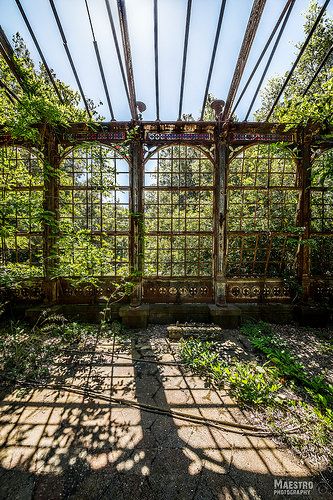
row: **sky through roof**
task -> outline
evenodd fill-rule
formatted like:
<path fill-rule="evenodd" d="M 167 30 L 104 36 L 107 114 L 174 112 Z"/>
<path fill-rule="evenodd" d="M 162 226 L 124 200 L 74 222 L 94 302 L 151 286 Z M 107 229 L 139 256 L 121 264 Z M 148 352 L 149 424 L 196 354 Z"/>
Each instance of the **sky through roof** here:
<path fill-rule="evenodd" d="M 177 120 L 183 57 L 184 35 L 188 0 L 158 0 L 158 31 L 160 120 Z M 221 4 L 221 0 L 192 0 L 187 59 L 182 111 L 199 119 Z M 85 95 L 96 103 L 103 102 L 98 110 L 108 121 L 111 117 L 96 57 L 91 29 L 84 0 L 54 0 Z M 144 120 L 156 120 L 154 49 L 154 0 L 125 0 L 133 63 L 136 98 L 146 104 L 147 108 L 143 115 Z M 252 6 L 252 0 L 227 0 L 222 25 L 209 91 L 218 99 L 226 99 Z M 87 0 L 95 36 L 98 46 L 113 109 L 116 120 L 130 120 L 131 116 L 107 13 L 105 0 Z M 21 0 L 22 6 L 34 31 L 48 64 L 56 72 L 56 76 L 77 90 L 77 85 L 65 52 L 61 37 L 53 15 L 49 0 Z M 274 75 L 283 73 L 290 68 L 295 57 L 295 43 L 304 40 L 302 27 L 304 20 L 303 14 L 309 5 L 309 0 L 296 0 L 294 7 L 277 50 L 263 84 Z M 238 94 L 242 89 L 287 0 L 267 0 L 240 85 Z M 35 62 L 39 62 L 40 58 L 17 6 L 15 0 L 0 0 L 0 23 L 9 39 L 18 31 L 23 37 Z M 236 112 L 240 120 L 244 118 L 265 64 L 269 55 L 268 51 Z M 110 4 L 122 54 L 121 38 L 116 0 L 110 0 Z M 333 16 L 333 7 L 329 3 L 328 13 Z M 258 98 L 253 109 L 257 109 L 260 103 Z"/>

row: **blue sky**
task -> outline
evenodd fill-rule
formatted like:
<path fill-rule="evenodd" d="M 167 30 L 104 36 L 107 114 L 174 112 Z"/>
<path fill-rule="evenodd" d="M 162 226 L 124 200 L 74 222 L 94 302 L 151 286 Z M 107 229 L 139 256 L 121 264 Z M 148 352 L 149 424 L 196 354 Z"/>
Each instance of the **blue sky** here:
<path fill-rule="evenodd" d="M 160 119 L 165 120 L 177 120 L 187 0 L 158 0 L 159 14 Z M 192 113 L 195 118 L 199 118 L 221 2 L 217 0 L 193 0 L 183 107 L 183 113 Z M 97 102 L 103 101 L 103 105 L 98 108 L 107 121 L 110 117 L 94 50 L 84 0 L 54 0 L 56 5 L 73 58 L 86 96 Z M 144 102 L 148 108 L 143 115 L 144 120 L 156 120 L 154 76 L 153 16 L 153 0 L 126 0 L 130 39 L 131 43 L 137 99 Z M 210 90 L 217 98 L 226 99 L 232 76 L 252 5 L 252 0 L 227 0 L 225 12 Z M 88 0 L 92 20 L 107 80 L 116 120 L 127 120 L 131 118 L 118 64 L 104 0 Z M 77 89 L 48 0 L 20 0 L 49 64 L 56 72 L 58 77 Z M 303 15 L 310 0 L 296 0 L 295 6 L 267 76 L 266 80 L 273 75 L 283 73 L 291 67 L 295 52 L 294 45 L 303 39 Z M 267 0 L 265 9 L 240 87 L 244 84 L 269 36 L 284 5 L 286 0 Z M 0 23 L 9 39 L 18 31 L 24 38 L 34 60 L 38 63 L 39 57 L 14 0 L 0 0 Z M 244 118 L 265 61 L 264 59 L 257 75 L 237 110 L 237 114 L 240 119 Z M 120 41 L 116 0 L 110 0 L 112 10 Z M 333 16 L 332 1 L 327 11 Z"/>

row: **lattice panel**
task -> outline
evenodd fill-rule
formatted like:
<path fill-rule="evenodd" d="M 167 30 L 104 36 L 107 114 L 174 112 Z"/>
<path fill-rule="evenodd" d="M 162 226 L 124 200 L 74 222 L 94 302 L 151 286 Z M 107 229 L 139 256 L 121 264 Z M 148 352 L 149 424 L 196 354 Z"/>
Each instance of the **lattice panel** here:
<path fill-rule="evenodd" d="M 129 215 L 130 194 L 129 183 L 129 167 L 127 162 L 111 149 L 101 146 L 90 146 L 74 149 L 64 161 L 61 169 L 59 202 L 60 206 L 60 226 L 61 236 L 58 242 L 58 249 L 60 256 L 60 273 L 64 276 L 71 276 L 82 270 L 90 275 L 101 276 L 110 275 L 115 276 L 128 274 L 129 248 L 129 232 L 130 228 Z"/>
<path fill-rule="evenodd" d="M 213 193 L 214 179 L 214 167 L 201 151 L 190 147 L 180 146 L 173 146 L 156 152 L 146 163 L 145 171 L 144 206 L 146 235 L 145 240 L 145 276 L 211 276 L 213 271 L 212 257 L 213 247 L 213 215 L 214 197 Z"/>
<path fill-rule="evenodd" d="M 1 178 L 0 201 L 1 249 L 1 263 L 4 268 L 4 273 L 9 273 L 13 265 L 17 263 L 16 270 L 22 277 L 41 276 L 43 272 L 43 251 L 42 230 L 43 208 L 43 170 L 41 162 L 34 153 L 26 149 L 17 147 L 0 148 L 0 174 Z"/>
<path fill-rule="evenodd" d="M 237 235 L 229 235 L 227 254 L 227 271 L 228 276 L 238 276 L 242 277 L 251 276 L 278 276 L 295 273 L 297 251 L 299 246 L 299 241 L 296 237 L 282 236 L 271 236 L 263 234 L 256 234 L 251 236 Z"/>

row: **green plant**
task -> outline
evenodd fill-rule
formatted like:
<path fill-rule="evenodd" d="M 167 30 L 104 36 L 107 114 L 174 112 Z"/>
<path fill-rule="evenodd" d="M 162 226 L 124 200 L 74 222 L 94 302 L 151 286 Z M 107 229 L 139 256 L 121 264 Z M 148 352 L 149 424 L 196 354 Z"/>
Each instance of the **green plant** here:
<path fill-rule="evenodd" d="M 62 314 L 56 313 L 49 309 L 45 309 L 40 314 L 32 327 L 25 323 L 12 321 L 3 325 L 0 329 L 0 372 L 2 377 L 9 382 L 13 382 L 17 380 L 35 380 L 48 378 L 51 374 L 52 370 L 52 365 L 56 356 L 60 355 L 62 349 L 73 345 L 80 347 L 81 343 L 93 338 L 98 333 L 98 328 L 94 325 L 87 325 L 83 323 L 68 322 Z"/>
<path fill-rule="evenodd" d="M 223 363 L 220 361 L 218 353 L 213 351 L 213 343 L 211 342 L 203 341 L 195 339 L 184 340 L 182 339 L 180 344 L 182 361 L 198 373 L 202 373 L 212 378 L 214 381 L 221 381 L 224 375 L 223 367 Z"/>
<path fill-rule="evenodd" d="M 242 363 L 238 362 L 226 368 L 225 372 L 232 394 L 240 401 L 248 404 L 257 405 L 272 403 L 273 404 L 276 400 L 276 392 L 282 387 L 278 380 L 278 373 L 275 368 L 266 364 L 261 366 L 254 362 L 250 363 Z"/>
<path fill-rule="evenodd" d="M 289 381 L 295 382 L 299 387 L 304 389 L 311 398 L 316 407 L 319 412 L 323 411 L 325 415 L 333 409 L 333 385 L 326 382 L 323 376 L 310 376 L 307 372 L 305 368 L 289 350 L 281 339 L 274 335 L 269 324 L 262 322 L 256 323 L 248 323 L 242 326 L 241 330 L 249 339 L 254 348 L 265 354 L 268 360 L 273 363 L 280 377 Z"/>
<path fill-rule="evenodd" d="M 214 343 L 202 341 L 195 339 L 181 340 L 181 356 L 184 363 L 197 373 L 201 374 L 210 382 L 220 384 L 227 383 L 230 388 L 231 393 L 239 402 L 255 405 L 260 405 L 264 403 L 269 403 L 274 404 L 276 393 L 281 386 L 278 380 L 278 372 L 274 367 L 267 365 L 261 366 L 254 362 L 250 363 L 238 362 L 228 364 L 220 359 L 219 354 L 214 349 Z"/>

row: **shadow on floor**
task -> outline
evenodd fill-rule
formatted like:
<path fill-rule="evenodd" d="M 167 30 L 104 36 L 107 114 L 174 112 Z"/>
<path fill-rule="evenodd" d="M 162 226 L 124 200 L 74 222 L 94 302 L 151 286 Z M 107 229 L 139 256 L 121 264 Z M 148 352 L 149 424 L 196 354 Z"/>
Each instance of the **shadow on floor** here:
<path fill-rule="evenodd" d="M 105 398 L 117 397 L 135 401 L 140 404 L 158 406 L 212 418 L 221 418 L 236 421 L 245 419 L 240 410 L 227 395 L 209 390 L 198 377 L 186 376 L 178 366 L 143 362 L 139 359 L 173 361 L 172 353 L 165 349 L 163 353 L 157 353 L 149 338 L 133 337 L 130 348 L 125 350 L 111 342 L 102 344 L 97 340 L 92 353 L 69 356 L 55 362 L 55 380 L 79 387 L 85 394 L 42 388 L 31 389 L 20 395 L 16 390 L 5 396 L 0 405 L 1 438 L 0 463 L 0 499 L 72 499 L 195 500 L 254 498 L 272 499 L 276 494 L 280 498 L 289 498 L 281 491 L 291 486 L 284 481 L 293 481 L 292 489 L 301 488 L 300 498 L 333 498 L 333 494 L 325 477 L 329 478 L 328 471 L 315 475 L 291 455 L 269 439 L 237 434 L 143 410 L 139 408 L 108 402 Z M 91 391 L 103 393 L 104 398 L 93 397 Z M 304 494 L 306 488 L 311 488 L 310 495 Z"/>

